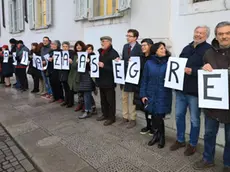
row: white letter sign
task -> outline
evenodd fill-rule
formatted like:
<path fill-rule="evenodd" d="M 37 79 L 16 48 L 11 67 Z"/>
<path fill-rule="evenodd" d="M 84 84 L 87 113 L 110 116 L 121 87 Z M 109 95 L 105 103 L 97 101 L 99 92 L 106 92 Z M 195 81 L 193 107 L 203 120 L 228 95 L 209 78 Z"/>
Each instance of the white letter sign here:
<path fill-rule="evenodd" d="M 198 74 L 199 100 L 199 107 L 202 108 L 221 109 L 229 110 L 229 91 L 228 74 L 228 70 L 222 69 L 219 70 L 214 70 L 211 72 L 204 71 L 202 70 L 198 70 Z"/>
<path fill-rule="evenodd" d="M 124 85 L 125 83 L 124 68 L 124 60 L 119 60 L 117 63 L 114 59 L 113 62 L 113 71 L 114 81 L 115 83 Z"/>
<path fill-rule="evenodd" d="M 140 73 L 140 57 L 131 57 L 129 63 L 126 75 L 126 79 L 125 82 L 134 84 L 138 84 L 139 83 Z"/>
<path fill-rule="evenodd" d="M 3 63 L 8 63 L 9 59 L 9 52 L 10 51 L 6 50 L 2 53 L 4 53 L 4 56 Z"/>
<path fill-rule="evenodd" d="M 97 55 L 91 55 L 90 57 L 91 59 L 91 63 L 90 61 L 91 65 L 90 64 L 91 68 L 91 77 L 94 78 L 99 78 L 99 64 L 98 66 L 99 60 L 99 56 Z"/>
<path fill-rule="evenodd" d="M 78 72 L 84 73 L 86 69 L 86 65 L 88 54 L 87 52 L 78 52 Z"/>
<path fill-rule="evenodd" d="M 41 56 L 36 56 L 36 55 L 32 58 L 34 58 L 34 61 L 37 69 L 39 70 L 43 70 L 43 67 L 42 60 Z"/>
<path fill-rule="evenodd" d="M 12 53 L 13 59 L 13 65 L 16 66 L 17 64 L 16 56 L 16 52 L 14 52 Z"/>
<path fill-rule="evenodd" d="M 69 52 L 67 51 L 63 51 L 62 54 L 62 67 L 61 65 L 62 70 L 69 70 Z"/>
<path fill-rule="evenodd" d="M 26 65 L 27 66 L 29 62 L 28 56 L 28 52 L 24 51 L 23 50 L 22 58 L 20 63 L 23 65 Z"/>
<path fill-rule="evenodd" d="M 53 53 L 53 61 L 54 69 L 61 70 L 61 66 L 62 60 L 61 61 L 62 56 L 61 58 L 61 52 L 55 51 Z"/>
<path fill-rule="evenodd" d="M 165 87 L 179 90 L 183 90 L 184 79 L 185 71 L 184 71 L 186 66 L 187 60 L 187 58 L 170 57 L 168 61 L 166 73 L 165 79 L 165 83 L 164 85 Z"/>

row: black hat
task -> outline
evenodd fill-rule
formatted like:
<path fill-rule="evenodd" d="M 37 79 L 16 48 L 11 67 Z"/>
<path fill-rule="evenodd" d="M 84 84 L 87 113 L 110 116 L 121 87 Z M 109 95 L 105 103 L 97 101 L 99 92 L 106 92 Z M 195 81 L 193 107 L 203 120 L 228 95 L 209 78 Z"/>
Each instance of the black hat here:
<path fill-rule="evenodd" d="M 21 40 L 19 40 L 18 39 L 17 44 L 23 44 L 25 43 Z"/>
<path fill-rule="evenodd" d="M 17 44 L 17 40 L 13 38 L 12 38 L 8 41 L 12 44 Z"/>

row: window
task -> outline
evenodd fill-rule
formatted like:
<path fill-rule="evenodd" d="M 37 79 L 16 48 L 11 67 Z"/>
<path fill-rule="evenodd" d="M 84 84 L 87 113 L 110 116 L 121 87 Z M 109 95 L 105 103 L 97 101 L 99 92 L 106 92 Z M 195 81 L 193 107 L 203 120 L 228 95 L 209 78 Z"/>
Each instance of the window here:
<path fill-rule="evenodd" d="M 75 20 L 81 20 L 89 18 L 89 20 L 94 20 L 108 18 L 113 17 L 117 17 L 122 16 L 121 13 L 121 12 L 126 10 L 130 8 L 131 6 L 131 0 L 75 0 L 77 12 L 76 10 L 76 16 Z"/>
<path fill-rule="evenodd" d="M 189 15 L 199 13 L 204 13 L 218 11 L 229 10 L 230 6 L 230 0 L 180 0 L 180 15 Z"/>
<path fill-rule="evenodd" d="M 23 7 L 24 5 L 23 0 L 9 0 L 8 5 L 9 11 L 8 9 L 9 15 L 9 32 L 11 33 L 15 33 L 22 32 L 24 29 L 24 12 Z"/>
<path fill-rule="evenodd" d="M 52 23 L 52 10 L 51 8 L 52 4 L 52 0 L 27 0 L 27 4 L 29 21 L 29 28 L 32 29 L 39 29 L 48 28 Z"/>

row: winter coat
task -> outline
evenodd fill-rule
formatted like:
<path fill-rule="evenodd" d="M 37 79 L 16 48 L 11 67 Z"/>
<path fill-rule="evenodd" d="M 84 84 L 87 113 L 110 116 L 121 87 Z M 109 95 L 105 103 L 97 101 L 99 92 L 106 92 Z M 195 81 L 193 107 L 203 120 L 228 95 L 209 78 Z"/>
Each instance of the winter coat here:
<path fill-rule="evenodd" d="M 207 51 L 204 56 L 204 62 L 205 64 L 209 63 L 212 67 L 214 69 L 228 69 L 230 66 L 230 48 L 222 49 L 220 47 L 218 41 L 214 39 L 212 42 L 212 48 Z M 204 109 L 204 114 L 222 123 L 230 123 L 230 110 L 212 109 Z M 229 91 L 230 89 L 230 75 L 228 79 L 229 80 L 228 85 L 229 83 Z M 230 91 L 229 93 L 229 101 L 230 99 Z"/>
<path fill-rule="evenodd" d="M 29 56 L 30 54 L 29 61 L 30 61 L 27 73 L 33 76 L 40 78 L 43 77 L 41 75 L 41 71 L 34 67 L 33 64 L 33 57 L 32 57 L 34 52 L 32 51 L 30 51 Z M 40 56 L 41 55 L 39 51 L 38 53 L 34 53 L 38 56 Z"/>
<path fill-rule="evenodd" d="M 141 82 L 140 95 L 141 98 L 147 97 L 148 99 L 148 106 L 144 109 L 153 115 L 166 114 L 171 112 L 172 100 L 172 90 L 168 88 L 164 87 L 165 76 L 166 72 L 168 57 L 162 57 L 152 56 L 150 60 L 147 61 L 144 68 L 143 75 Z"/>
<path fill-rule="evenodd" d="M 77 66 L 77 61 L 78 57 L 77 54 L 75 54 L 73 60 L 73 62 L 70 69 L 68 77 L 68 82 L 70 89 L 71 90 L 75 92 L 78 92 L 79 91 L 80 79 L 80 75 L 77 71 L 78 67 Z"/>
<path fill-rule="evenodd" d="M 2 66 L 2 76 L 5 77 L 12 77 L 13 75 L 14 70 L 13 63 L 13 59 L 14 58 L 10 57 L 9 56 L 8 63 L 3 63 L 4 55 L 5 54 L 2 54 L 0 55 L 2 60 L 1 59 L 2 64 L 1 68 Z"/>
<path fill-rule="evenodd" d="M 59 78 L 60 82 L 67 82 L 68 80 L 69 70 L 60 70 L 59 73 Z M 69 58 L 73 60 L 74 58 L 75 52 L 73 50 L 69 50 Z M 70 67 L 71 69 L 71 64 Z"/>
<path fill-rule="evenodd" d="M 112 88 L 116 87 L 116 84 L 114 83 L 113 68 L 112 61 L 118 57 L 119 57 L 119 55 L 117 51 L 111 46 L 111 47 L 106 50 L 100 49 L 98 51 L 100 55 L 99 57 L 99 61 L 104 63 L 104 67 L 102 69 L 100 66 L 99 71 L 99 78 L 96 78 L 96 85 L 101 88 Z"/>
<path fill-rule="evenodd" d="M 79 90 L 80 92 L 93 91 L 95 86 L 95 84 L 93 80 L 90 75 L 90 66 L 89 61 L 86 66 L 86 71 L 83 73 L 79 73 L 80 75 L 80 81 Z M 88 59 L 90 60 L 90 56 L 93 55 L 95 55 L 95 53 L 90 54 L 88 55 Z"/>
<path fill-rule="evenodd" d="M 130 54 L 128 53 L 130 44 L 125 44 L 123 48 L 122 57 L 124 61 L 124 66 L 125 76 L 127 72 L 127 71 L 130 57 L 135 56 L 136 56 L 140 57 L 142 54 L 141 46 L 137 41 L 135 45 L 133 48 L 130 52 Z M 138 87 L 138 85 L 133 84 L 129 83 L 125 83 L 125 86 L 121 85 L 121 89 L 122 88 L 124 87 L 124 91 L 127 92 L 135 92 L 135 91 Z"/>
<path fill-rule="evenodd" d="M 185 74 L 184 78 L 183 93 L 186 94 L 198 97 L 198 71 L 203 65 L 203 57 L 206 51 L 210 48 L 211 48 L 211 45 L 206 42 L 199 44 L 195 47 L 193 46 L 193 42 L 192 42 L 183 49 L 180 55 L 181 58 L 187 58 L 187 62 L 186 67 L 191 68 L 192 70 L 192 74 L 190 75 Z"/>
<path fill-rule="evenodd" d="M 136 110 L 140 110 L 144 111 L 144 105 L 141 100 L 140 95 L 141 79 L 141 78 L 139 80 L 138 88 L 137 86 L 134 92 L 134 97 L 133 104 L 136 105 Z M 143 75 L 143 72 L 145 64 L 150 58 L 151 60 L 151 57 L 152 55 L 147 56 L 147 58 L 143 53 L 141 57 L 140 56 L 141 66 L 140 77 Z"/>
<path fill-rule="evenodd" d="M 23 54 L 23 51 L 25 51 L 29 53 L 29 49 L 24 45 L 23 45 L 19 48 L 21 49 L 17 49 L 16 54 L 17 65 L 16 68 L 27 68 L 27 65 L 24 65 L 20 64 Z"/>

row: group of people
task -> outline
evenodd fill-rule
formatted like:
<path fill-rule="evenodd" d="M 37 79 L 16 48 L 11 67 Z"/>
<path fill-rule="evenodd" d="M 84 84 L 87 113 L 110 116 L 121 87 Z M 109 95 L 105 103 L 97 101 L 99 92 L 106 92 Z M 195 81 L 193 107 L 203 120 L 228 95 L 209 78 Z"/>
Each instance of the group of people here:
<path fill-rule="evenodd" d="M 5 79 L 4 83 L 6 87 L 10 87 L 10 78 L 15 73 L 17 82 L 14 86 L 25 92 L 28 88 L 28 82 L 26 74 L 26 70 L 27 66 L 20 64 L 23 50 L 29 52 L 31 61 L 27 73 L 32 75 L 34 83 L 34 89 L 30 92 L 34 93 L 38 92 L 47 98 L 49 98 L 51 103 L 56 102 L 68 108 L 74 106 L 74 94 L 78 95 L 77 107 L 75 111 L 83 110 L 84 113 L 79 116 L 80 119 L 90 118 L 96 111 L 95 103 L 92 93 L 97 94 L 97 87 L 100 91 L 100 95 L 102 115 L 98 116 L 96 121 L 104 121 L 104 127 L 113 124 L 116 120 L 116 97 L 115 90 L 116 84 L 114 81 L 112 61 L 124 60 L 124 71 L 126 72 L 130 61 L 130 57 L 136 56 L 140 57 L 141 67 L 141 75 L 139 84 L 134 84 L 126 83 L 120 86 L 122 94 L 122 109 L 123 119 L 119 125 L 130 129 L 136 126 L 136 110 L 140 110 L 144 111 L 146 120 L 146 126 L 139 132 L 142 134 L 150 134 L 152 138 L 147 145 L 152 146 L 158 142 L 158 148 L 164 148 L 165 144 L 165 130 L 164 119 L 166 115 L 171 113 L 172 103 L 172 89 L 164 87 L 164 83 L 167 65 L 168 60 L 171 54 L 167 49 L 165 43 L 161 42 L 154 43 L 150 38 L 143 39 L 140 45 L 137 41 L 139 35 L 138 31 L 134 29 L 129 29 L 126 36 L 128 43 L 124 45 L 121 58 L 112 45 L 112 38 L 108 36 L 100 37 L 101 47 L 98 51 L 99 53 L 99 78 L 94 79 L 90 77 L 90 56 L 94 54 L 94 48 L 91 44 L 86 45 L 81 41 L 77 41 L 74 46 L 74 50 L 70 50 L 70 42 L 50 41 L 49 37 L 44 37 L 42 43 L 31 43 L 31 52 L 26 47 L 22 41 L 10 40 L 11 48 L 10 54 L 16 51 L 16 58 L 19 64 L 14 68 L 10 59 L 7 64 L 1 62 L 1 74 Z M 180 58 L 187 58 L 184 81 L 183 91 L 175 90 L 176 94 L 176 120 L 177 134 L 176 141 L 171 145 L 170 150 L 175 151 L 186 146 L 184 156 L 191 156 L 196 152 L 200 131 L 200 120 L 201 110 L 198 105 L 198 70 L 202 69 L 210 72 L 214 69 L 230 69 L 230 22 L 219 22 L 215 29 L 215 37 L 210 45 L 206 41 L 210 34 L 210 29 L 206 26 L 199 26 L 195 28 L 192 42 L 185 46 L 180 55 Z M 202 160 L 197 162 L 193 166 L 195 170 L 202 170 L 214 166 L 214 162 L 216 139 L 220 123 L 225 123 L 225 146 L 223 160 L 224 158 L 224 172 L 230 172 L 230 110 L 226 110 L 204 109 L 205 121 L 204 151 Z M 58 70 L 53 68 L 53 54 L 57 51 L 62 52 L 69 51 L 69 56 L 70 70 Z M 88 51 L 88 57 L 86 69 L 84 73 L 77 72 L 78 56 L 77 52 L 84 52 Z M 46 70 L 40 71 L 33 66 L 32 53 L 42 57 L 43 65 L 48 65 Z M 189 109 L 191 126 L 189 143 L 187 145 L 185 140 L 186 118 L 187 109 Z M 5 44 L 1 49 L 1 53 L 8 48 Z M 47 54 L 49 55 L 48 61 L 44 59 Z M 45 89 L 46 93 L 42 94 Z"/>

